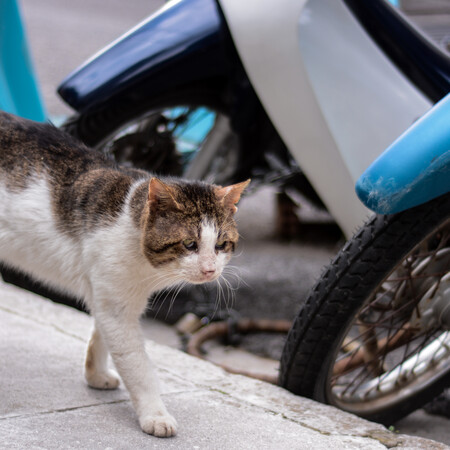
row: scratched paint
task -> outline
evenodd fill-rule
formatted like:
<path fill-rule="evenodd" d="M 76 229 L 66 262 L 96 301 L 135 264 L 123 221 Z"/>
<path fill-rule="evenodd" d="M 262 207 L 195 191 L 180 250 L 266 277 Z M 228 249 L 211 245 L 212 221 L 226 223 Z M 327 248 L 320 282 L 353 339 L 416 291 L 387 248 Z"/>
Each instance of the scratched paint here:
<path fill-rule="evenodd" d="M 370 209 L 381 214 L 390 214 L 400 212 L 431 200 L 450 191 L 450 93 L 404 133 L 365 171 L 356 184 L 356 192 L 361 201 Z"/>
<path fill-rule="evenodd" d="M 450 149 L 444 154 L 434 158 L 412 181 L 406 184 L 401 184 L 396 180 L 403 177 L 395 174 L 386 174 L 377 176 L 366 172 L 358 181 L 356 188 L 356 192 L 363 203 L 370 209 L 380 214 L 393 214 L 416 206 L 431 200 L 450 191 Z"/>

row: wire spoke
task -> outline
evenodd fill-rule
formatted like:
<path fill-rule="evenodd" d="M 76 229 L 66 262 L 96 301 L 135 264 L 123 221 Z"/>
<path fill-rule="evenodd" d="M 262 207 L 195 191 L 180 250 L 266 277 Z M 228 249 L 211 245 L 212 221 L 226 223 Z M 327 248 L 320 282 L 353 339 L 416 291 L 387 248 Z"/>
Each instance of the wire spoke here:
<path fill-rule="evenodd" d="M 349 328 L 334 365 L 333 373 L 330 377 L 331 388 L 339 398 L 351 401 L 362 401 L 366 398 L 378 398 L 386 394 L 385 389 L 399 389 L 407 382 L 411 382 L 417 370 L 421 371 L 424 361 L 432 368 L 435 360 L 441 358 L 443 347 L 450 355 L 450 350 L 445 341 L 437 340 L 446 336 L 436 323 L 432 325 L 426 325 L 422 318 L 433 296 L 439 291 L 443 277 L 447 276 L 450 266 L 449 232 L 446 228 L 442 233 L 437 232 L 403 260 L 371 296 L 355 317 L 354 322 Z"/>

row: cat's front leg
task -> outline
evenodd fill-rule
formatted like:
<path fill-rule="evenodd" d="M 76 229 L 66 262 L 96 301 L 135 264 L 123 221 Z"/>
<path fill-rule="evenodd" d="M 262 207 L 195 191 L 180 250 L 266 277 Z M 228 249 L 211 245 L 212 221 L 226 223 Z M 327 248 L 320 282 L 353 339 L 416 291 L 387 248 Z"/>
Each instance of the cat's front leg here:
<path fill-rule="evenodd" d="M 168 412 L 161 398 L 159 384 L 155 370 L 145 351 L 144 341 L 140 328 L 138 316 L 132 318 L 123 311 L 121 315 L 111 313 L 103 311 L 93 314 L 96 318 L 96 327 L 100 332 L 109 350 L 116 368 L 129 392 L 134 407 L 138 416 L 140 425 L 144 432 L 160 437 L 168 437 L 176 434 L 177 424 L 175 420 Z"/>
<path fill-rule="evenodd" d="M 85 363 L 85 377 L 88 384 L 90 386 L 97 389 L 116 389 L 119 385 L 119 379 L 116 373 L 108 368 L 107 365 L 108 352 L 103 339 L 98 330 L 95 327 L 88 345 L 87 353 Z"/>

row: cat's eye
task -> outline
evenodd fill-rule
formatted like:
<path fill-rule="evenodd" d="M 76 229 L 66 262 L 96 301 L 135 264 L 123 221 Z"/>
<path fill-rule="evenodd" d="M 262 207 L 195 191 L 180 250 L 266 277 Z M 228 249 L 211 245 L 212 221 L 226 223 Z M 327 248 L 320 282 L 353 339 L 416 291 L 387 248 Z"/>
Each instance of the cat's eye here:
<path fill-rule="evenodd" d="M 186 239 L 182 241 L 182 243 L 186 249 L 193 251 L 197 249 L 197 244 L 195 240 L 190 239 Z"/>
<path fill-rule="evenodd" d="M 216 243 L 215 248 L 215 249 L 219 251 L 224 250 L 227 244 L 227 241 L 224 241 L 220 243 Z"/>

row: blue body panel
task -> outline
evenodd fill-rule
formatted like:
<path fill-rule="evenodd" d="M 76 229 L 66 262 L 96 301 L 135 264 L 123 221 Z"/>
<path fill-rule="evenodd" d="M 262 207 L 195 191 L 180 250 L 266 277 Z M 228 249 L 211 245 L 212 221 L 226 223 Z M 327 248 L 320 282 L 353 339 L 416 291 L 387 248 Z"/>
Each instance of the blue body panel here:
<path fill-rule="evenodd" d="M 356 185 L 356 192 L 363 203 L 369 208 L 378 213 L 385 214 L 392 214 L 419 205 L 450 191 L 450 93 L 427 113 L 394 142 L 361 176 Z"/>
<path fill-rule="evenodd" d="M 178 87 L 210 77 L 216 77 L 224 74 L 226 70 L 224 54 L 227 29 L 223 18 L 215 0 L 182 0 L 169 2 L 162 9 L 113 43 L 65 79 L 58 90 L 62 98 L 77 111 L 84 112 L 118 97 L 128 96 L 133 101 L 140 101 L 144 98 L 151 98 L 166 92 L 172 92 Z"/>

